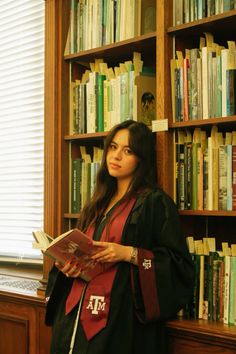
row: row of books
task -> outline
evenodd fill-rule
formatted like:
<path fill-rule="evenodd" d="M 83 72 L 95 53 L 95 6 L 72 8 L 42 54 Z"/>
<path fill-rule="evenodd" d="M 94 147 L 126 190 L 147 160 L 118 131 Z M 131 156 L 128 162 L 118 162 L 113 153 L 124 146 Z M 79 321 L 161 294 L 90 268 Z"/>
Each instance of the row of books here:
<path fill-rule="evenodd" d="M 79 213 L 82 208 L 84 207 L 85 203 L 89 200 L 93 193 L 94 187 L 95 185 L 97 172 L 100 166 L 103 150 L 97 147 L 93 147 L 93 156 L 92 156 L 86 152 L 86 148 L 84 146 L 80 146 L 80 153 L 81 157 L 73 158 L 71 160 L 71 164 L 70 168 L 71 172 L 71 176 L 70 195 L 71 199 L 70 203 L 71 209 L 71 213 Z"/>
<path fill-rule="evenodd" d="M 179 25 L 181 24 L 199 20 L 204 18 L 226 12 L 232 10 L 236 9 L 236 0 L 174 0 L 174 25 Z"/>
<path fill-rule="evenodd" d="M 232 244 L 229 246 L 227 242 L 222 242 L 222 250 L 216 252 L 216 245 L 214 237 L 203 238 L 203 240 L 196 240 L 191 236 L 187 237 L 187 242 L 195 267 L 195 281 L 192 300 L 188 306 L 184 310 L 184 315 L 191 318 L 218 321 L 231 325 L 236 325 L 236 244 Z"/>
<path fill-rule="evenodd" d="M 90 70 L 87 69 L 80 80 L 71 81 L 70 88 L 70 134 L 102 132 L 110 130 L 112 126 L 128 119 L 138 120 L 142 121 L 148 125 L 155 119 L 155 107 L 156 85 L 155 71 L 150 68 L 144 68 L 140 53 L 135 52 L 133 56 L 133 60 L 127 61 L 114 68 L 110 67 L 101 59 L 97 59 L 94 63 L 90 63 Z"/>
<path fill-rule="evenodd" d="M 150 32 L 155 31 L 156 24 L 155 23 L 155 7 L 156 1 L 154 0 L 143 1 L 139 0 L 70 0 L 71 11 L 70 20 L 70 27 L 68 35 L 68 41 L 65 54 L 74 53 L 81 51 L 106 45 L 138 36 Z"/>
<path fill-rule="evenodd" d="M 173 111 L 173 121 L 179 122 L 191 120 L 230 116 L 236 114 L 236 47 L 234 41 L 228 41 L 228 48 L 225 48 L 215 43 L 213 36 L 209 33 L 205 33 L 206 38 L 200 37 L 200 48 L 185 49 L 185 56 L 182 51 L 176 51 L 176 57 L 171 60 L 172 103 Z"/>
<path fill-rule="evenodd" d="M 224 210 L 229 211 L 236 210 L 236 131 L 223 133 L 218 131 L 217 127 L 213 125 L 210 136 L 207 136 L 206 132 L 196 127 L 192 135 L 187 129 L 186 131 L 180 130 L 176 132 L 175 141 L 175 183 L 175 195 L 177 207 L 181 210 L 189 209 L 194 210 Z"/>

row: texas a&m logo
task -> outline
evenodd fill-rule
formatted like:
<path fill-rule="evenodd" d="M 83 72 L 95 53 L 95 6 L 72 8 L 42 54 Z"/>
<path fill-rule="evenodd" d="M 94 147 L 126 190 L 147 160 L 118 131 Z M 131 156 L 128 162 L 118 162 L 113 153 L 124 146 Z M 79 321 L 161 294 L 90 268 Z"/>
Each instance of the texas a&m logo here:
<path fill-rule="evenodd" d="M 105 311 L 105 304 L 106 306 L 105 298 L 106 297 L 102 296 L 91 295 L 89 301 L 88 305 L 87 305 L 86 309 L 91 310 L 91 313 L 97 315 L 99 314 L 99 311 Z"/>
<path fill-rule="evenodd" d="M 150 259 L 144 259 L 143 263 L 142 264 L 143 268 L 146 270 L 150 269 L 152 266 L 152 260 Z"/>

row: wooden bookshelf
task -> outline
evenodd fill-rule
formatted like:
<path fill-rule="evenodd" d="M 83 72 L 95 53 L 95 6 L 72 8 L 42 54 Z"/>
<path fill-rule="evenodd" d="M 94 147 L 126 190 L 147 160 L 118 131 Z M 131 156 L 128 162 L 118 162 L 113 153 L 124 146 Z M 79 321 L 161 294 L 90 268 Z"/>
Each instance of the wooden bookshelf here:
<path fill-rule="evenodd" d="M 170 60 L 173 56 L 174 45 L 178 48 L 194 47 L 198 45 L 199 35 L 206 31 L 213 32 L 222 41 L 235 37 L 235 27 L 236 11 L 214 16 L 198 21 L 173 27 L 173 0 L 162 1 L 156 0 L 156 31 L 149 34 L 102 47 L 64 56 L 64 51 L 69 23 L 70 2 L 63 0 L 46 0 L 46 64 L 45 75 L 46 81 L 45 104 L 45 215 L 45 231 L 55 236 L 67 230 L 71 222 L 75 221 L 78 215 L 69 213 L 69 197 L 68 199 L 70 144 L 93 144 L 95 140 L 99 145 L 106 133 L 97 133 L 85 135 L 81 134 L 69 135 L 69 67 L 71 62 L 84 68 L 88 67 L 89 62 L 97 58 L 102 58 L 111 65 L 131 58 L 133 51 L 140 51 L 145 64 L 155 65 L 157 81 L 156 94 L 158 98 L 156 119 L 169 119 L 169 131 L 156 133 L 157 143 L 157 161 L 158 181 L 161 187 L 172 196 L 174 195 L 174 178 L 173 131 L 180 128 L 193 128 L 197 126 L 207 130 L 214 124 L 230 129 L 235 127 L 236 116 L 182 123 L 172 123 Z M 215 350 L 222 353 L 229 354 L 235 353 L 236 328 L 213 323 L 189 320 L 174 320 L 167 323 L 167 332 L 169 340 L 169 354 L 184 353 L 198 353 L 207 354 Z M 212 211 L 186 211 L 179 212 L 186 236 L 191 232 L 198 237 L 214 234 L 220 239 L 235 240 L 234 212 Z M 51 264 L 45 257 L 44 268 L 44 276 L 46 280 Z"/>
<path fill-rule="evenodd" d="M 236 327 L 223 324 L 222 322 L 216 322 L 205 320 L 181 319 L 177 319 L 167 322 L 168 344 L 168 353 L 175 354 L 199 353 L 204 354 L 212 353 L 213 351 L 230 354 L 235 353 L 236 347 L 235 336 L 236 338 Z M 199 40 L 200 36 L 204 36 L 204 32 L 209 32 L 213 34 L 215 42 L 219 43 L 227 47 L 227 40 L 236 40 L 235 31 L 236 10 L 232 10 L 227 12 L 175 26 L 171 23 L 167 24 L 166 30 L 172 41 L 172 51 L 190 49 L 199 47 Z M 201 239 L 208 236 L 216 238 L 217 249 L 221 248 L 221 242 L 226 241 L 232 244 L 236 242 L 234 226 L 235 211 L 209 210 L 179 210 L 184 232 L 186 236 L 191 235 L 197 239 Z M 174 136 L 174 132 L 180 129 L 187 129 L 192 132 L 197 127 L 209 133 L 213 125 L 217 126 L 221 132 L 235 130 L 235 116 L 222 117 L 181 122 L 174 122 L 171 113 L 168 117 L 169 121 L 169 134 Z M 165 178 L 170 178 L 167 174 Z M 171 106 L 171 98 L 169 103 Z M 169 60 L 173 57 L 172 55 Z"/>
<path fill-rule="evenodd" d="M 168 353 L 175 354 L 187 354 L 190 352 L 193 354 L 201 353 L 202 354 L 209 354 L 215 351 L 224 354 L 230 354 L 235 353 L 236 343 L 235 328 L 216 322 L 210 322 L 202 320 L 191 320 L 178 319 L 167 322 L 168 344 Z"/>

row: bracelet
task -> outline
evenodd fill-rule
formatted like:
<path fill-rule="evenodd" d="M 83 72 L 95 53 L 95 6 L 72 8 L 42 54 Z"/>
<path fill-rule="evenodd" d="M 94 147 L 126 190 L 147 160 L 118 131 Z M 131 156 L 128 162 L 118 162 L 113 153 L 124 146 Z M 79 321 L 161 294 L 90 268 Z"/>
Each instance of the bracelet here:
<path fill-rule="evenodd" d="M 132 246 L 132 250 L 130 259 L 130 263 L 134 264 L 136 260 L 138 252 L 137 248 L 133 247 Z"/>

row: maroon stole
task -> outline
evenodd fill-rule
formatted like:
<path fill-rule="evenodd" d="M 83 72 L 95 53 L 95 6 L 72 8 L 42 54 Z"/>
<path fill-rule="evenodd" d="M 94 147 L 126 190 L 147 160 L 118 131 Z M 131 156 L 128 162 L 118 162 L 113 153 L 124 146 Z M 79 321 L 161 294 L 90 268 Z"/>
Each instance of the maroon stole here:
<path fill-rule="evenodd" d="M 110 304 L 110 296 L 113 283 L 117 270 L 117 265 L 113 265 L 104 272 L 97 276 L 89 282 L 85 291 L 80 318 L 80 321 L 83 327 L 87 339 L 89 340 L 102 329 L 106 326 Z M 112 216 L 112 220 L 110 225 L 106 225 L 101 236 L 101 241 L 106 241 L 107 227 L 109 227 L 109 242 L 121 243 L 121 241 L 123 230 L 128 217 L 137 199 L 133 198 L 129 200 L 124 200 L 115 210 Z M 75 278 L 66 302 L 66 314 L 68 314 L 76 305 L 80 300 L 83 290 L 86 285 L 80 278 Z M 94 227 L 89 227 L 85 234 L 92 238 L 94 231 Z"/>

